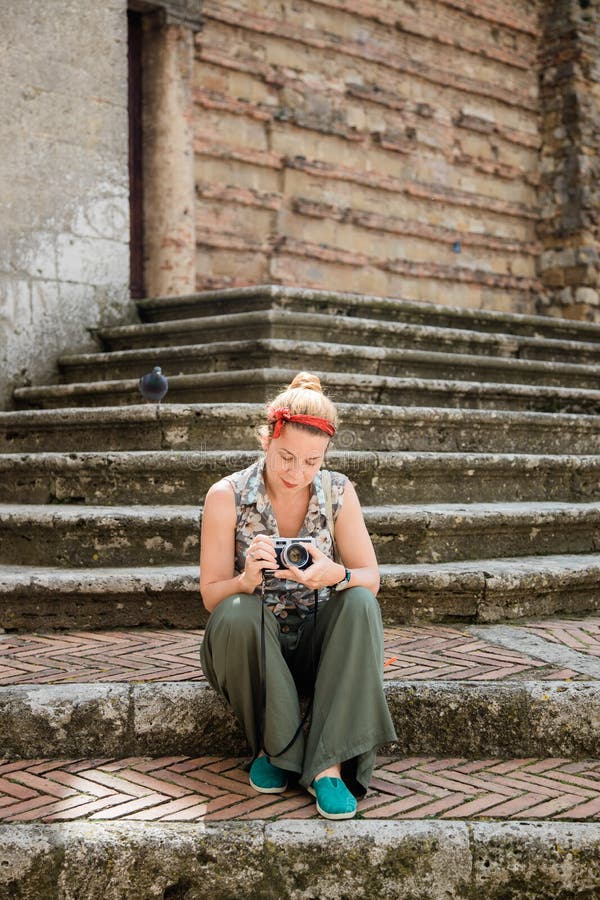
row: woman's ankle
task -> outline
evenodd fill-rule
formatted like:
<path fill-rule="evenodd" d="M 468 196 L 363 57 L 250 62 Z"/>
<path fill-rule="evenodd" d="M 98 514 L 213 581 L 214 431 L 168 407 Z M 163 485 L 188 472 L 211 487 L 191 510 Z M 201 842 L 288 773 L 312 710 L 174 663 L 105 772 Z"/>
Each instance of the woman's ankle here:
<path fill-rule="evenodd" d="M 336 764 L 327 768 L 315 776 L 314 781 L 316 781 L 324 777 L 337 778 L 341 778 L 341 768 L 340 764 Z"/>

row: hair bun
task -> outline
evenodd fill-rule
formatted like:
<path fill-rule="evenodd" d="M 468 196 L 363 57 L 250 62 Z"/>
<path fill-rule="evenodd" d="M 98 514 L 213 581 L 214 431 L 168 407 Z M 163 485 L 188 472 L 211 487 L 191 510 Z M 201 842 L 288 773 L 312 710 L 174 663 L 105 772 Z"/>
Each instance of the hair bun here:
<path fill-rule="evenodd" d="M 321 393 L 323 392 L 320 379 L 317 375 L 304 371 L 297 374 L 289 386 L 289 389 L 302 388 L 302 389 L 311 390 Z"/>

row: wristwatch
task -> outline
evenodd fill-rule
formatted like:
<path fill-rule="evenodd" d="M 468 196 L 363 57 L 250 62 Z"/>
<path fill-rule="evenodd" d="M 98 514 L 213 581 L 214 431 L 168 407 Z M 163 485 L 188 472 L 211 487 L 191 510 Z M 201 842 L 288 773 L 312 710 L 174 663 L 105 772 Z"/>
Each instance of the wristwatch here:
<path fill-rule="evenodd" d="M 344 577 L 340 582 L 335 585 L 335 590 L 341 590 L 349 583 L 352 574 L 350 569 L 345 568 L 345 573 Z"/>

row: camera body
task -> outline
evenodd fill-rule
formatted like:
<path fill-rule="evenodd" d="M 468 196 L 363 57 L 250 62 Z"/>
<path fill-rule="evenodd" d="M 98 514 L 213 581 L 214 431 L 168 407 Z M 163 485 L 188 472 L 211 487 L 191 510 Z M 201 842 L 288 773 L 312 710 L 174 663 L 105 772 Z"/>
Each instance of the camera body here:
<path fill-rule="evenodd" d="M 303 570 L 312 565 L 312 557 L 305 545 L 310 544 L 316 547 L 316 542 L 314 538 L 273 538 L 274 546 L 278 569 L 286 569 L 291 565 Z"/>

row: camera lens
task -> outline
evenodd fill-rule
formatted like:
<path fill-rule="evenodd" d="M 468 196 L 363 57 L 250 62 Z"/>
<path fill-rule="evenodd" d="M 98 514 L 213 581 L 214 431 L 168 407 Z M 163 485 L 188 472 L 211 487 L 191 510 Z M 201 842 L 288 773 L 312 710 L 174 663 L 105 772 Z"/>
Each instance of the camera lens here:
<path fill-rule="evenodd" d="M 282 560 L 287 566 L 292 565 L 298 567 L 306 566 L 306 565 L 311 557 L 308 551 L 304 545 L 300 543 L 292 543 L 283 549 L 281 556 Z"/>

